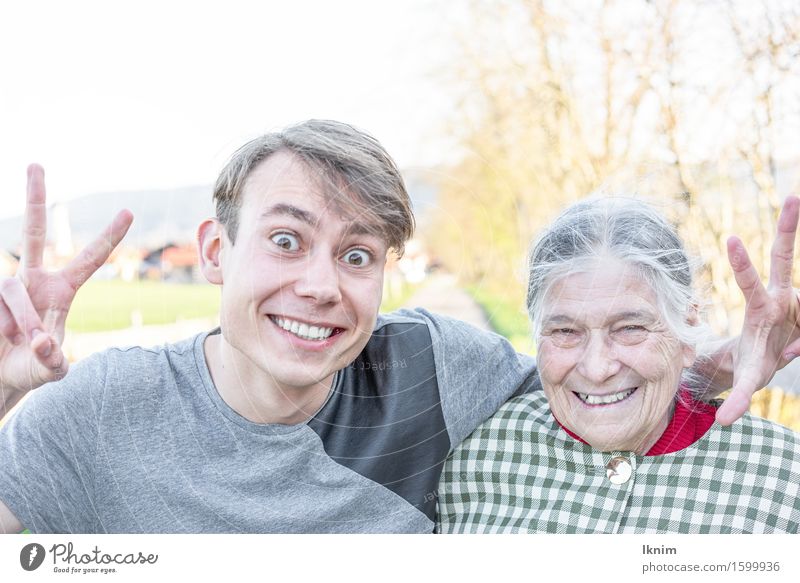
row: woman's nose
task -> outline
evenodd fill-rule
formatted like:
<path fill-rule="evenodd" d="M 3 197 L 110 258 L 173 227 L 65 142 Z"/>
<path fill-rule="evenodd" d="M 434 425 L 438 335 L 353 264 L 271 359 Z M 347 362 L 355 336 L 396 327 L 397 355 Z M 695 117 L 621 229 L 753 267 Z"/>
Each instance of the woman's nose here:
<path fill-rule="evenodd" d="M 620 371 L 621 365 L 616 354 L 616 348 L 604 332 L 596 330 L 592 330 L 587 338 L 585 348 L 578 366 L 578 370 L 583 377 L 596 384 L 602 384 Z"/>

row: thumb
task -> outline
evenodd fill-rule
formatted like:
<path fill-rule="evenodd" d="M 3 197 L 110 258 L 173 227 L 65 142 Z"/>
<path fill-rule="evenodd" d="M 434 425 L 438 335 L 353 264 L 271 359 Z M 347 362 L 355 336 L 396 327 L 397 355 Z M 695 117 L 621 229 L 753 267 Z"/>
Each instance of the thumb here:
<path fill-rule="evenodd" d="M 721 425 L 726 426 L 730 425 L 742 417 L 749 409 L 751 402 L 752 396 L 755 390 L 750 390 L 740 385 L 734 387 L 730 395 L 724 401 L 716 413 L 716 419 Z"/>
<path fill-rule="evenodd" d="M 40 371 L 40 380 L 43 382 L 50 382 L 54 380 L 59 380 L 65 376 L 68 369 L 68 362 L 63 353 L 59 344 L 50 334 L 44 333 L 37 333 L 33 339 L 30 346 L 36 358 L 39 368 L 44 369 Z"/>

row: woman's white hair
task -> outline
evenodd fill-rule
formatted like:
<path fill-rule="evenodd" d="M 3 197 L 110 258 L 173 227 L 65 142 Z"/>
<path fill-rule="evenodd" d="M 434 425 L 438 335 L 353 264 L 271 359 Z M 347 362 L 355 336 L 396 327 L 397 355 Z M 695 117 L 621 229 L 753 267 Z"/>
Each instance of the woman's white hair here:
<path fill-rule="evenodd" d="M 595 197 L 579 202 L 567 208 L 543 233 L 533 245 L 528 260 L 527 309 L 533 327 L 534 337 L 538 340 L 541 330 L 542 305 L 549 289 L 555 282 L 568 275 L 580 272 L 599 261 L 614 258 L 634 267 L 655 293 L 662 320 L 682 344 L 696 348 L 701 337 L 707 334 L 707 328 L 689 316 L 697 312 L 699 303 L 693 285 L 693 265 L 676 230 L 660 213 L 649 205 L 636 199 L 619 197 Z M 703 397 L 708 382 L 691 369 L 686 369 L 681 380 L 697 397 Z"/>

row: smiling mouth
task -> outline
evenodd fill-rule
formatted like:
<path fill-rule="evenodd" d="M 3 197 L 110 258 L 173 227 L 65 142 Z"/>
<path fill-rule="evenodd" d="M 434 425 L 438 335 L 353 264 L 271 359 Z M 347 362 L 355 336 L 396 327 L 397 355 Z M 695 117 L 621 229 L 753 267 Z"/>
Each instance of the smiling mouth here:
<path fill-rule="evenodd" d="M 588 405 L 608 405 L 620 402 L 630 397 L 639 387 L 634 387 L 616 393 L 605 395 L 592 395 L 573 391 L 574 394 L 584 403 Z"/>
<path fill-rule="evenodd" d="M 341 328 L 319 326 L 285 318 L 269 315 L 270 320 L 282 329 L 304 340 L 319 341 L 323 341 L 334 335 L 343 332 Z"/>

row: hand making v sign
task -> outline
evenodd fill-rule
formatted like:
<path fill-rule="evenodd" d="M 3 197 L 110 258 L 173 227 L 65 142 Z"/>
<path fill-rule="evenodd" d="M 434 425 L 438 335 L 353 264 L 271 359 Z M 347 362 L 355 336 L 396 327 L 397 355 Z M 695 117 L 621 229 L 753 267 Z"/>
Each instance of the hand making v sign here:
<path fill-rule="evenodd" d="M 46 197 L 43 167 L 32 163 L 27 171 L 27 198 L 24 223 L 21 260 L 16 276 L 2 279 L 0 283 L 0 418 L 29 391 L 43 384 L 63 377 L 69 367 L 61 348 L 68 312 L 77 290 L 104 263 L 127 232 L 133 220 L 133 214 L 127 210 L 120 211 L 109 226 L 62 270 L 50 272 L 43 266 L 43 257 L 46 240 Z"/>

